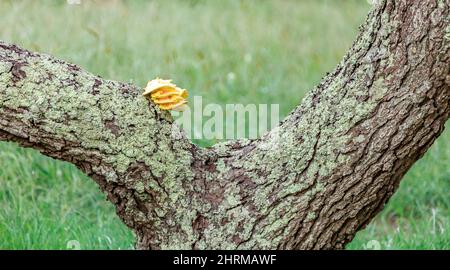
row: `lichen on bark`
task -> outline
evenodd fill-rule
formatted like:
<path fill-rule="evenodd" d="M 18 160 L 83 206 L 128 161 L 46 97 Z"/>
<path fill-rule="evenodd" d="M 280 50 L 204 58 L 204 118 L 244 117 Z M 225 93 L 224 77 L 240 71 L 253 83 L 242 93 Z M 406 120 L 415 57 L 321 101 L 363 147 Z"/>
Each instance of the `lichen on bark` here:
<path fill-rule="evenodd" d="M 450 45 L 448 39 L 449 2 L 431 0 L 397 1 L 384 0 L 375 5 L 353 46 L 334 71 L 327 75 L 318 86 L 309 93 L 298 107 L 273 130 L 257 140 L 238 140 L 221 143 L 209 148 L 201 148 L 191 143 L 174 123 L 170 115 L 160 110 L 141 96 L 139 87 L 103 79 L 88 73 L 79 67 L 43 54 L 33 53 L 0 41 L 0 139 L 17 142 L 23 146 L 36 148 L 46 155 L 73 163 L 96 181 L 116 208 L 118 215 L 136 233 L 137 241 L 136 247 L 142 249 L 238 249 L 320 249 L 341 248 L 380 211 L 398 186 L 400 179 L 416 160 L 420 158 L 442 131 L 449 116 L 450 85 Z"/>

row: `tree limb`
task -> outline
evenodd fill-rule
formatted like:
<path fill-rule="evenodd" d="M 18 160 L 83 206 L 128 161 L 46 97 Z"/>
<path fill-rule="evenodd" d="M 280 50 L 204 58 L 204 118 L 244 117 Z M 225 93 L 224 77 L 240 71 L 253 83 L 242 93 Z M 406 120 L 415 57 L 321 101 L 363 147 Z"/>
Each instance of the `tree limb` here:
<path fill-rule="evenodd" d="M 137 249 L 173 248 L 274 249 L 322 249 L 341 248 L 380 211 L 396 189 L 402 177 L 416 160 L 420 158 L 440 134 L 449 115 L 450 87 L 449 1 L 420 0 L 404 1 L 380 1 L 369 15 L 355 43 L 335 70 L 327 76 L 279 126 L 259 139 L 231 141 L 205 149 L 193 145 L 174 124 L 169 114 L 160 110 L 139 95 L 142 90 L 132 85 L 106 80 L 88 73 L 76 66 L 43 54 L 34 53 L 0 41 L 0 140 L 14 141 L 25 147 L 32 147 L 51 157 L 71 162 L 96 181 L 117 209 L 117 214 L 137 234 Z"/>

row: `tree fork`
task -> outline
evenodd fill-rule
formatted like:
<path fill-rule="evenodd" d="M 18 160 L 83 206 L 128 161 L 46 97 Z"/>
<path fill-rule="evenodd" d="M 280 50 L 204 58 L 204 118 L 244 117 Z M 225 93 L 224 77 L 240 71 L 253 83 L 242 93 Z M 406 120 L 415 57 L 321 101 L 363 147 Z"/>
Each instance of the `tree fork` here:
<path fill-rule="evenodd" d="M 36 149 L 48 156 L 73 163 L 96 182 L 114 205 L 118 216 L 136 233 L 138 249 L 341 249 L 379 212 L 395 191 L 403 175 L 426 151 L 443 130 L 450 111 L 450 9 L 448 0 L 419 0 L 403 1 L 383 0 L 378 3 L 370 13 L 356 41 L 336 69 L 325 77 L 281 123 L 278 127 L 256 140 L 239 140 L 221 143 L 209 148 L 201 148 L 192 144 L 173 122 L 169 113 L 160 110 L 141 96 L 141 89 L 133 85 L 102 79 L 73 65 L 44 54 L 34 53 L 4 42 L 0 42 L 0 140 L 17 142 L 22 146 Z"/>

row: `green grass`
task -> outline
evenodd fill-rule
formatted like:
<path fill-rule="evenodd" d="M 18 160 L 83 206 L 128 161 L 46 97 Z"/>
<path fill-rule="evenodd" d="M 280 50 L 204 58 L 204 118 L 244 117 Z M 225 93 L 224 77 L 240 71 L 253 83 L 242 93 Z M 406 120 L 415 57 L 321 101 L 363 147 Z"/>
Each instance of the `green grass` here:
<path fill-rule="evenodd" d="M 110 1 L 84 2 L 81 6 L 72 6 L 63 1 L 0 1 L 0 39 L 18 44 L 31 50 L 45 52 L 80 65 L 91 72 L 110 79 L 132 82 L 142 86 L 150 79 L 158 76 L 174 79 L 175 83 L 189 90 L 191 95 L 202 95 L 204 103 L 280 103 L 280 111 L 283 117 L 296 106 L 307 91 L 317 84 L 327 71 L 331 71 L 351 44 L 370 7 L 364 0 L 223 1 L 219 0 L 198 1 Z M 2 142 L 0 148 L 0 249 L 66 249 L 68 240 L 79 240 L 82 249 L 130 249 L 133 245 L 133 235 L 121 222 L 94 183 L 72 165 L 47 158 L 30 149 L 22 149 L 11 143 Z M 363 231 L 359 232 L 348 249 L 363 249 L 372 240 L 378 241 L 381 249 L 448 249 L 450 245 L 449 219 L 450 153 L 449 148 L 450 132 L 446 131 L 405 177 L 398 191 L 381 214 Z M 203 145 L 210 145 L 211 141 L 197 141 Z"/>

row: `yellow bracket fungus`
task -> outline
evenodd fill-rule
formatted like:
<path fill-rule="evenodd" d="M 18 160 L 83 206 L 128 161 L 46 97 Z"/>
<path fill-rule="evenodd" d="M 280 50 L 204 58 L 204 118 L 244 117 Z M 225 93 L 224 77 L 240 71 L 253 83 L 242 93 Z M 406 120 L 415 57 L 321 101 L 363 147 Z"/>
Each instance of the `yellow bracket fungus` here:
<path fill-rule="evenodd" d="M 165 110 L 169 110 L 182 111 L 187 108 L 187 99 L 188 93 L 186 89 L 182 89 L 178 87 L 169 80 L 165 80 L 158 78 L 149 81 L 144 91 L 143 96 L 150 97 L 153 102 L 158 105 L 161 109 Z"/>

